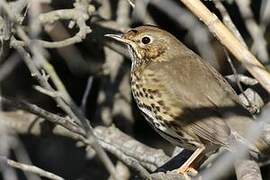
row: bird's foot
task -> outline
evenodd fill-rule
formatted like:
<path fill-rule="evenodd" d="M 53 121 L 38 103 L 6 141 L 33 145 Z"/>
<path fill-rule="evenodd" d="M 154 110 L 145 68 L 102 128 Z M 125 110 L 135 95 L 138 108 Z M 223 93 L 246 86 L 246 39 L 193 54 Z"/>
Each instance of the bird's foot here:
<path fill-rule="evenodd" d="M 181 166 L 181 167 L 172 171 L 173 172 L 178 174 L 184 176 L 186 180 L 191 180 L 191 177 L 193 177 L 197 175 L 198 173 L 198 171 L 191 167 L 189 167 Z"/>
<path fill-rule="evenodd" d="M 184 174 L 191 176 L 196 176 L 198 173 L 198 171 L 191 167 L 181 167 L 179 168 L 175 171 L 179 174 L 181 174 L 186 175 Z"/>

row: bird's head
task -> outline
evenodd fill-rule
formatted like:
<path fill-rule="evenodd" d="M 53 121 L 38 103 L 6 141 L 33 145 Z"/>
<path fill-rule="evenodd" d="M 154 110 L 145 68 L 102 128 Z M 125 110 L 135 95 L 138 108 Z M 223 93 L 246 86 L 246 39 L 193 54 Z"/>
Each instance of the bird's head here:
<path fill-rule="evenodd" d="M 178 48 L 178 42 L 176 38 L 169 33 L 157 27 L 151 26 L 142 26 L 131 29 L 125 33 L 121 34 L 107 34 L 104 36 L 112 38 L 127 45 L 128 45 L 130 54 L 132 58 L 132 63 L 139 64 L 143 64 L 154 61 L 156 62 L 169 60 L 171 56 L 173 56 L 174 49 L 176 49 L 176 45 Z M 170 51 L 170 54 L 167 52 Z"/>

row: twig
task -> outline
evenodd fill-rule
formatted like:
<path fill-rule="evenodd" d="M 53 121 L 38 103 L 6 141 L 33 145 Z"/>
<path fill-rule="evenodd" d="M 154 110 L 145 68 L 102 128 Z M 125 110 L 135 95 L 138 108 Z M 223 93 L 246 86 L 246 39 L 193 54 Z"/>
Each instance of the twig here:
<path fill-rule="evenodd" d="M 114 179 L 117 179 L 117 175 L 116 175 L 114 166 L 110 159 L 107 155 L 105 151 L 99 145 L 93 132 L 93 129 L 89 123 L 89 122 L 82 114 L 77 107 L 73 102 L 66 90 L 62 82 L 58 77 L 52 66 L 48 63 L 38 48 L 39 46 L 33 42 L 32 43 L 26 34 L 21 27 L 17 26 L 16 29 L 18 34 L 30 48 L 34 56 L 39 63 L 42 63 L 43 66 L 52 78 L 56 87 L 60 88 L 59 91 L 63 93 L 63 97 L 55 97 L 54 99 L 63 110 L 74 120 L 78 123 L 82 123 L 87 135 L 87 141 L 89 141 L 95 150 L 97 154 L 103 163 Z M 38 68 L 36 62 L 33 62 L 30 55 L 25 49 L 20 46 L 16 46 L 15 48 L 21 55 L 24 58 L 25 62 L 32 74 L 34 74 L 39 83 L 46 89 L 50 91 L 55 91 L 52 87 L 44 77 L 43 77 Z M 15 15 L 11 13 L 9 5 L 5 1 L 1 0 L 0 2 L 4 9 L 8 14 L 10 19 L 16 21 Z M 87 3 L 87 1 L 81 1 L 81 3 Z"/>
<path fill-rule="evenodd" d="M 86 109 L 87 101 L 89 95 L 92 88 L 93 80 L 93 76 L 89 76 L 87 82 L 87 83 L 82 99 L 81 103 L 81 107 L 80 107 L 83 113 L 86 113 Z"/>
<path fill-rule="evenodd" d="M 256 22 L 253 15 L 252 11 L 250 7 L 250 0 L 237 0 L 235 1 L 239 8 L 241 14 L 244 19 L 245 24 L 254 42 L 253 46 L 260 59 L 263 63 L 265 63 L 269 62 L 269 57 L 267 47 L 267 43 L 265 39 L 264 38 L 263 32 L 260 28 L 258 24 Z"/>
<path fill-rule="evenodd" d="M 216 60 L 217 58 L 210 41 L 211 38 L 209 33 L 206 28 L 202 26 L 202 25 L 190 12 L 178 5 L 175 1 L 169 0 L 163 1 L 165 0 L 151 0 L 150 3 L 151 4 L 159 9 L 163 12 L 167 14 L 170 18 L 174 19 L 176 23 L 180 25 L 181 28 L 186 28 L 190 34 L 189 34 L 191 39 L 192 39 L 198 50 L 201 56 L 206 60 L 210 62 L 213 66 L 218 67 L 219 67 L 218 61 Z"/>
<path fill-rule="evenodd" d="M 37 44 L 31 41 L 27 35 L 21 27 L 17 26 L 17 33 L 22 40 L 26 43 L 27 46 L 29 46 L 31 51 L 32 51 L 35 62 L 29 61 L 29 63 L 32 63 L 32 71 L 30 70 L 31 72 L 35 74 L 36 73 L 40 70 L 39 69 L 38 67 L 40 66 L 49 74 L 51 79 L 56 87 L 57 90 L 61 92 L 63 97 L 65 98 L 67 102 L 71 103 L 72 100 L 65 87 L 61 80 L 55 71 L 53 66 L 47 61 L 41 52 L 43 52 L 39 49 L 42 48 Z M 49 84 L 45 82 L 41 84 L 41 85 L 50 90 L 53 90 L 53 88 L 49 88 Z M 20 46 L 16 46 L 13 48 L 20 48 Z M 13 41 L 16 41 L 14 38 Z M 45 83 L 47 84 L 45 87 Z M 26 50 L 25 53 L 27 53 Z"/>
<path fill-rule="evenodd" d="M 168 161 L 169 157 L 165 155 L 163 151 L 154 149 L 147 146 L 133 139 L 119 130 L 115 127 L 111 127 L 107 128 L 99 126 L 94 129 L 95 133 L 101 145 L 107 150 L 118 157 L 121 160 L 135 169 L 141 174 L 145 174 L 146 171 L 140 164 L 144 165 L 148 169 L 152 171 L 159 167 Z M 53 114 L 35 105 L 29 103 L 16 100 L 11 100 L 4 97 L 0 97 L 0 103 L 3 103 L 5 105 L 10 105 L 13 107 L 21 109 L 34 114 L 47 120 L 53 123 L 58 124 L 70 131 L 69 136 L 76 139 L 81 141 L 87 145 L 91 145 L 86 138 L 87 137 L 85 133 L 81 127 L 75 124 L 70 122 L 68 119 L 55 114 Z M 9 126 L 15 128 L 21 127 L 25 128 L 28 133 L 28 129 L 27 124 L 21 125 L 14 123 L 11 118 L 8 122 L 8 120 L 3 120 L 6 118 L 2 117 L 3 121 Z M 30 121 L 22 117 L 22 122 Z M 75 137 L 72 133 L 76 133 Z M 10 121 L 11 125 L 8 125 Z"/>
<path fill-rule="evenodd" d="M 162 165 L 169 160 L 169 157 L 165 155 L 163 151 L 154 149 L 147 146 L 137 141 L 125 134 L 115 127 L 111 127 L 107 128 L 103 127 L 97 127 L 94 131 L 97 136 L 100 143 L 104 148 L 113 154 L 119 159 L 130 166 L 142 175 L 146 174 L 145 178 L 148 176 L 146 172 L 147 172 L 142 166 L 142 165 L 153 171 L 158 167 Z M 19 112 L 16 115 L 16 112 L 0 112 L 0 122 L 2 125 L 12 129 L 21 134 L 29 133 L 37 135 L 40 134 L 40 125 L 42 121 L 41 119 L 34 123 L 35 116 L 30 116 L 30 114 Z M 66 124 L 62 121 L 58 121 L 58 119 L 63 119 L 57 115 L 52 115 L 44 110 L 40 110 L 40 108 L 36 107 L 35 108 L 27 111 L 32 112 L 40 117 L 44 117 L 48 120 L 54 123 L 58 122 L 57 123 L 61 126 L 56 126 L 53 131 L 54 133 L 59 135 L 68 137 L 81 142 L 86 145 L 91 145 L 85 138 L 85 136 L 79 134 L 75 131 L 72 131 L 72 128 L 69 129 Z M 3 103 L 9 103 L 3 99 L 2 97 Z M 28 109 L 23 106 L 20 108 Z M 26 106 L 29 104 L 27 102 Z M 42 113 L 44 111 L 47 113 Z"/>
<path fill-rule="evenodd" d="M 141 165 L 139 161 L 135 159 L 124 154 L 124 153 L 114 146 L 113 146 L 110 144 L 106 144 L 106 143 L 101 141 L 102 146 L 106 148 L 107 150 L 115 155 L 126 164 L 130 167 L 143 179 L 150 179 L 150 175 L 146 169 Z"/>
<path fill-rule="evenodd" d="M 240 61 L 243 65 L 260 83 L 270 94 L 270 75 L 263 65 L 259 62 L 253 54 L 241 44 L 237 38 L 232 34 L 217 17 L 217 16 L 209 11 L 200 0 L 179 0 L 188 7 L 195 15 L 207 25 L 209 29 L 232 54 Z"/>
<path fill-rule="evenodd" d="M 246 102 L 248 102 L 247 108 L 252 107 L 253 105 L 251 101 L 249 99 L 244 92 L 244 91 L 239 79 L 237 70 L 236 70 L 232 61 L 229 55 L 229 54 L 225 48 L 224 52 L 225 50 L 226 59 L 229 63 L 235 77 L 236 81 L 236 83 L 240 91 L 243 95 L 244 98 L 245 96 Z"/>
<path fill-rule="evenodd" d="M 120 80 L 117 78 L 119 74 L 121 69 L 122 64 L 124 60 L 123 56 L 108 48 L 109 47 L 104 47 L 105 56 L 105 60 L 104 69 L 109 72 L 104 76 L 101 82 L 101 91 L 99 92 L 98 99 L 99 108 L 97 112 L 97 114 L 101 119 L 103 123 L 107 125 L 111 125 L 113 121 L 113 111 L 116 106 L 115 104 L 119 102 L 119 99 L 116 99 L 115 94 L 116 96 L 116 90 L 118 89 L 121 79 Z M 130 22 L 129 15 L 129 5 L 127 1 L 128 0 L 120 0 L 119 2 L 118 0 L 117 16 L 116 21 L 118 24 L 122 26 L 127 27 Z M 109 10 L 107 9 L 111 8 L 107 5 L 106 7 L 102 7 L 104 8 L 99 11 L 102 16 L 109 17 L 110 15 Z M 131 106 L 125 106 L 125 108 L 129 108 Z M 109 0 L 106 4 L 108 4 Z"/>
<path fill-rule="evenodd" d="M 217 9 L 218 9 L 222 16 L 222 19 L 225 25 L 227 25 L 227 26 L 234 34 L 242 44 L 244 46 L 247 48 L 248 48 L 242 36 L 233 22 L 229 14 L 224 6 L 221 1 L 222 0 L 213 0 L 214 3 Z"/>
<path fill-rule="evenodd" d="M 5 163 L 0 161 L 0 167 L 1 173 L 3 180 L 11 180 L 9 179 L 15 180 L 19 180 L 17 176 L 16 172 L 14 168 L 12 168 Z"/>
<path fill-rule="evenodd" d="M 13 100 L 8 99 L 4 97 L 0 97 L 0 102 L 4 104 L 10 105 L 19 109 L 22 109 L 28 112 L 30 112 L 48 120 L 56 124 L 59 124 L 71 131 L 79 134 L 84 136 L 86 135 L 84 131 L 81 127 L 76 124 L 71 122 L 69 119 L 61 117 L 44 110 L 33 104 L 32 104 L 25 102 Z"/>
<path fill-rule="evenodd" d="M 220 12 L 222 16 L 223 21 L 234 34 L 238 39 L 244 47 L 248 48 L 243 38 L 238 30 L 231 19 L 228 12 L 227 11 L 220 0 L 215 0 L 213 1 L 216 7 Z M 226 58 L 229 63 L 234 75 L 235 81 L 238 87 L 241 92 L 242 96 L 241 97 L 246 99 L 241 101 L 246 103 L 243 104 L 247 106 L 247 109 L 252 110 L 251 113 L 258 112 L 257 108 L 253 108 L 255 107 L 255 103 L 254 105 L 252 100 L 251 102 L 250 100 L 244 92 L 244 91 L 240 82 L 240 78 L 238 73 L 231 59 L 229 54 L 225 48 L 225 52 Z M 242 79 L 243 81 L 243 78 Z"/>
<path fill-rule="evenodd" d="M 59 92 L 53 91 L 48 90 L 40 86 L 34 86 L 34 89 L 38 91 L 43 94 L 53 98 L 60 98 L 61 96 L 61 94 Z M 37 76 L 34 74 L 32 74 L 32 76 Z"/>
<path fill-rule="evenodd" d="M 11 137 L 11 143 L 9 148 L 13 151 L 17 161 L 25 164 L 32 165 L 34 165 L 33 164 L 28 154 L 26 149 L 25 149 L 24 145 L 21 141 L 17 134 L 15 134 L 9 137 Z M 41 180 L 41 178 L 37 175 L 36 174 L 25 171 L 24 172 L 27 180 Z M 6 156 L 4 157 L 8 157 L 10 156 Z"/>
<path fill-rule="evenodd" d="M 14 47 L 19 53 L 23 58 L 26 64 L 31 72 L 41 85 L 51 92 L 55 92 L 55 91 L 47 81 L 42 75 L 37 68 L 31 58 L 31 57 L 27 51 L 23 48 L 19 46 L 15 47 Z M 71 118 L 74 118 L 75 121 L 76 119 L 78 123 L 81 121 L 77 120 L 78 119 L 73 117 L 76 117 L 72 110 L 70 108 L 62 98 L 58 96 L 57 95 L 54 99 L 65 112 L 71 116 Z"/>
<path fill-rule="evenodd" d="M 135 2 L 137 1 L 133 0 L 128 0 L 129 4 L 134 8 L 135 6 Z"/>
<path fill-rule="evenodd" d="M 97 61 L 89 61 L 86 57 L 82 56 L 80 50 L 74 44 L 72 45 L 66 46 L 61 48 L 57 48 L 56 50 L 60 56 L 61 56 L 72 73 L 76 75 L 79 74 L 79 75 L 87 73 L 87 74 L 98 71 L 99 70 L 101 65 L 98 67 L 97 65 L 102 64 L 100 63 L 98 64 L 93 63 Z M 64 26 L 60 21 L 56 21 L 53 25 L 53 29 L 50 28 L 52 26 L 48 25 L 49 29 L 47 28 L 46 24 L 44 29 L 53 41 L 61 41 L 61 40 L 69 38 L 71 36 L 67 29 Z M 49 6 L 47 7 L 43 7 L 46 11 L 50 11 L 53 9 Z"/>
<path fill-rule="evenodd" d="M 8 165 L 14 168 L 20 169 L 20 170 L 33 173 L 38 175 L 42 177 L 45 177 L 49 179 L 56 180 L 63 180 L 65 179 L 61 177 L 50 172 L 44 170 L 35 166 L 31 165 L 29 165 L 17 162 L 13 160 L 5 158 L 6 157 L 0 156 L 0 161 L 4 162 Z"/>
<path fill-rule="evenodd" d="M 89 143 L 93 146 L 99 157 L 102 161 L 114 179 L 116 179 L 117 176 L 115 172 L 115 169 L 112 162 L 111 162 L 109 158 L 105 152 L 100 146 L 97 142 L 95 136 L 93 132 L 93 129 L 90 124 L 88 120 L 82 115 L 80 111 L 77 107 L 72 101 L 71 98 L 69 104 L 71 105 L 70 112 L 71 114 L 67 113 L 73 117 L 71 118 L 77 120 L 77 122 L 80 121 L 83 125 L 83 126 L 86 131 L 88 139 L 87 138 L 88 143 Z M 64 105 L 63 107 L 65 107 Z"/>
<path fill-rule="evenodd" d="M 50 48 L 57 48 L 66 46 L 80 42 L 84 39 L 85 39 L 86 35 L 91 32 L 91 29 L 86 25 L 86 21 L 90 18 L 90 16 L 95 10 L 94 6 L 90 5 L 87 3 L 85 4 L 81 2 L 75 2 L 74 5 L 74 9 L 55 10 L 47 13 L 41 14 L 39 18 L 41 23 L 43 24 L 52 23 L 61 19 L 72 20 L 78 25 L 79 30 L 76 35 L 70 38 L 61 41 L 55 42 L 50 42 L 42 40 L 38 40 L 38 41 L 43 47 Z"/>
<path fill-rule="evenodd" d="M 96 151 L 98 155 L 104 163 L 104 164 L 109 171 L 116 180 L 117 175 L 115 173 L 115 169 L 112 162 L 111 162 L 109 158 L 104 151 L 99 145 L 95 139 L 95 136 L 93 132 L 92 128 L 87 120 L 82 116 L 80 112 L 74 113 L 74 109 L 71 109 L 68 104 L 65 103 L 61 97 L 54 97 L 55 100 L 66 113 L 74 120 L 79 123 L 81 122 L 85 128 L 86 132 L 91 144 Z M 37 73 L 37 76 L 40 83 L 48 89 L 52 91 L 53 91 L 52 87 L 49 85 L 47 81 L 43 79 L 41 75 L 37 70 L 35 66 L 31 60 L 30 57 L 24 49 L 20 47 L 17 47 L 18 52 L 23 55 L 24 58 L 27 62 L 27 64 L 31 71 L 33 74 L 33 72 Z M 33 68 L 32 70 L 30 69 Z"/>
<path fill-rule="evenodd" d="M 95 133 L 98 134 L 98 138 L 103 142 L 109 147 L 115 148 L 121 151 L 122 155 L 124 155 L 136 159 L 148 169 L 152 171 L 161 166 L 169 160 L 169 157 L 161 150 L 157 150 L 153 148 L 150 148 L 143 144 L 136 141 L 135 141 L 115 127 L 113 126 L 106 128 L 101 126 L 96 128 L 95 129 Z"/>

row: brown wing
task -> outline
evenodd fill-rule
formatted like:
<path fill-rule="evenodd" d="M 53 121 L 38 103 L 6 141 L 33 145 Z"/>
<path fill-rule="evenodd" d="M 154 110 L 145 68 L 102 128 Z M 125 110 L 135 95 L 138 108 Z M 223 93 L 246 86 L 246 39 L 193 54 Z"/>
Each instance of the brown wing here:
<path fill-rule="evenodd" d="M 224 115 L 234 112 L 244 113 L 248 114 L 246 110 L 240 105 L 237 95 L 231 87 L 221 75 L 209 65 L 201 61 L 200 57 L 195 54 L 191 51 L 187 50 L 188 52 L 167 62 L 151 63 L 148 68 L 149 68 L 156 72 L 156 75 L 160 81 L 164 97 L 166 99 L 166 103 L 174 104 L 181 109 L 177 118 L 177 123 L 184 125 L 184 130 L 199 137 L 200 138 L 216 144 L 224 145 L 228 145 L 231 133 L 229 127 L 225 121 Z"/>

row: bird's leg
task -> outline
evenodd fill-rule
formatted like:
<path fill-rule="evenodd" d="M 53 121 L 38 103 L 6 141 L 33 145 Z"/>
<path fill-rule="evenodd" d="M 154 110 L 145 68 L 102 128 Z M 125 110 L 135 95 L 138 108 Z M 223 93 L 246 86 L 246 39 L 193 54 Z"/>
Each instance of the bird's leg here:
<path fill-rule="evenodd" d="M 197 162 L 200 162 L 204 156 L 203 152 L 205 149 L 205 147 L 200 147 L 196 149 L 193 154 L 189 157 L 185 163 L 181 165 L 181 167 L 177 169 L 177 173 L 181 174 L 185 174 L 184 175 L 188 173 L 189 174 L 195 175 L 197 174 L 197 170 L 195 170 Z"/>

